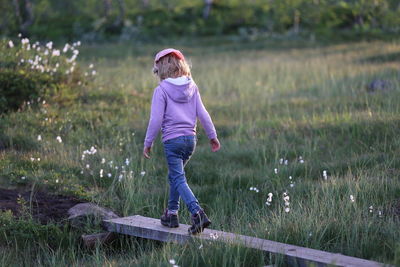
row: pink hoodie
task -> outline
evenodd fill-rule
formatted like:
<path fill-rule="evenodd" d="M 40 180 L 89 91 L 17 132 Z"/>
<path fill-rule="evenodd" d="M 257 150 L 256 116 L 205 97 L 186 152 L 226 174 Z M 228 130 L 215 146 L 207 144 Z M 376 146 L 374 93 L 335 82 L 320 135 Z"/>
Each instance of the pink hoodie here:
<path fill-rule="evenodd" d="M 217 138 L 216 131 L 210 116 L 204 106 L 201 99 L 198 87 L 190 77 L 183 76 L 178 78 L 169 78 L 160 82 L 159 86 L 155 88 L 152 101 L 150 118 L 144 143 L 145 147 L 151 147 L 160 129 L 162 130 L 162 140 L 163 142 L 176 137 L 188 135 L 196 135 L 196 123 L 198 118 L 204 128 L 209 139 Z"/>

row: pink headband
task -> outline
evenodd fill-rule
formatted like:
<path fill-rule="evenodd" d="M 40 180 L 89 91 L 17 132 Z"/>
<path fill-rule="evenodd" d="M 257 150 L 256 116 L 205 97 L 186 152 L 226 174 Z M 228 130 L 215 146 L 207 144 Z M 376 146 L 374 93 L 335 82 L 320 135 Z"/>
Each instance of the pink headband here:
<path fill-rule="evenodd" d="M 182 53 L 178 50 L 171 48 L 167 48 L 169 49 L 165 49 L 157 53 L 154 60 L 154 65 L 163 57 L 171 53 L 175 55 L 177 57 L 182 60 L 184 60 L 184 57 Z"/>

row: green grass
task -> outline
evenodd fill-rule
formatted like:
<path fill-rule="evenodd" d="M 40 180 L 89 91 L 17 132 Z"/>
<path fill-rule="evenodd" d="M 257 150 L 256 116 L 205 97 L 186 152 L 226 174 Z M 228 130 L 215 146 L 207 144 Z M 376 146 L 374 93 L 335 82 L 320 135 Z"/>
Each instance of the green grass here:
<path fill-rule="evenodd" d="M 192 62 L 192 73 L 217 129 L 222 146 L 220 152 L 212 153 L 203 130 L 199 127 L 199 142 L 195 154 L 187 166 L 189 184 L 214 223 L 212 228 L 394 264 L 400 264 L 400 210 L 400 159 L 400 88 L 397 56 L 389 61 L 387 55 L 397 55 L 400 50 L 399 42 L 381 42 L 323 45 L 270 44 L 266 40 L 253 43 L 218 43 L 209 45 L 173 43 L 167 46 L 179 47 Z M 156 45 L 103 44 L 83 47 L 80 54 L 84 66 L 93 63 L 99 74 L 94 84 L 73 106 L 61 108 L 50 104 L 43 109 L 29 108 L 0 117 L 0 138 L 6 149 L 0 152 L 0 185 L 4 187 L 46 188 L 55 193 L 71 194 L 110 207 L 122 215 L 138 214 L 158 218 L 166 204 L 168 194 L 167 171 L 160 139 L 156 141 L 152 158 L 147 161 L 140 156 L 149 113 L 151 94 L 158 81 L 151 74 L 152 56 L 163 47 Z M 112 247 L 86 251 L 78 246 L 76 229 L 57 237 L 58 245 L 48 245 L 45 239 L 30 243 L 2 245 L 0 265 L 120 266 L 130 265 L 149 266 L 171 266 L 168 261 L 173 258 L 181 266 L 263 266 L 270 258 L 261 252 L 237 246 L 206 243 L 199 250 L 199 242 L 182 246 L 132 238 L 120 238 Z M 391 80 L 393 90 L 368 94 L 364 87 L 374 79 Z M 286 191 L 290 197 L 290 211 L 285 213 L 282 195 Z M 82 152 L 94 145 L 99 152 L 81 159 Z M 180 216 L 183 223 L 189 223 L 187 209 L 182 205 Z M 0 234 L 9 237 L 10 231 L 0 225 Z M 274 194 L 271 206 L 265 204 L 269 192 Z M 321 174 L 325 169 L 329 175 L 326 181 Z M 288 165 L 279 164 L 281 158 L 288 160 Z M 63 143 L 56 142 L 56 136 L 62 136 Z M 260 192 L 250 191 L 249 187 L 257 187 Z M 104 178 L 99 176 L 100 169 L 104 169 Z M 301 155 L 305 163 L 298 162 Z M 274 261 L 281 265 L 281 258 Z M 36 139 L 40 133 L 42 141 Z M 32 161 L 31 157 L 42 159 Z"/>

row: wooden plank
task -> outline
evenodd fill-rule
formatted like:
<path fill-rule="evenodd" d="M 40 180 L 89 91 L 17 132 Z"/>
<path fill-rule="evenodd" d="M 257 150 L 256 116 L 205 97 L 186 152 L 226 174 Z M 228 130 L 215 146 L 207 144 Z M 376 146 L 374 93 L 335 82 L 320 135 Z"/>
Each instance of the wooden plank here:
<path fill-rule="evenodd" d="M 159 219 L 145 217 L 138 215 L 102 221 L 108 231 L 150 239 L 167 242 L 171 242 L 184 243 L 197 238 L 205 240 L 220 241 L 228 243 L 242 244 L 247 247 L 257 249 L 276 254 L 281 254 L 285 256 L 289 264 L 295 266 L 307 266 L 311 263 L 317 266 L 325 266 L 329 265 L 350 267 L 355 266 L 371 267 L 382 266 L 384 264 L 376 262 L 348 256 L 340 254 L 327 252 L 268 240 L 209 229 L 205 229 L 203 233 L 193 236 L 188 234 L 187 229 L 191 226 L 181 223 L 179 228 L 169 228 L 161 225 Z"/>

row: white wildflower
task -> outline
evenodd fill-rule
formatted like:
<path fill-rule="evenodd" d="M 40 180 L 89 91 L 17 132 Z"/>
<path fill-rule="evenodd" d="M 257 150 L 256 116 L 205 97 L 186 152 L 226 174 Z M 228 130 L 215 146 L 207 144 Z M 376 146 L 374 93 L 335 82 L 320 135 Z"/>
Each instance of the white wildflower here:
<path fill-rule="evenodd" d="M 268 193 L 268 197 L 266 202 L 264 203 L 269 206 L 270 206 L 272 201 L 273 194 L 272 193 Z"/>
<path fill-rule="evenodd" d="M 51 50 L 53 45 L 53 42 L 51 41 L 47 43 L 46 46 L 47 48 Z"/>
<path fill-rule="evenodd" d="M 93 146 L 89 149 L 91 150 L 86 150 L 82 153 L 85 154 L 87 154 L 92 155 L 96 153 L 97 153 L 97 149 Z"/>
<path fill-rule="evenodd" d="M 59 183 L 59 179 L 56 179 L 55 182 L 58 183 Z"/>
<path fill-rule="evenodd" d="M 37 140 L 39 141 L 43 140 L 42 139 L 41 135 L 38 135 Z"/>
<path fill-rule="evenodd" d="M 130 162 L 128 158 L 125 159 L 125 164 L 128 166 Z"/>
<path fill-rule="evenodd" d="M 62 51 L 65 53 L 67 52 L 70 46 L 68 43 L 66 43 Z"/>
<path fill-rule="evenodd" d="M 351 202 L 355 202 L 355 199 L 353 195 L 350 195 L 350 200 Z"/>
<path fill-rule="evenodd" d="M 28 38 L 25 38 L 21 39 L 22 46 L 23 45 L 28 44 L 29 43 L 29 39 Z"/>
<path fill-rule="evenodd" d="M 327 180 L 328 177 L 327 172 L 325 169 L 323 172 L 323 176 L 324 180 Z"/>
<path fill-rule="evenodd" d="M 121 173 L 118 178 L 118 181 L 121 182 L 123 178 L 123 175 Z"/>
<path fill-rule="evenodd" d="M 106 162 L 105 158 L 102 158 L 101 163 L 102 164 L 104 164 Z"/>
<path fill-rule="evenodd" d="M 288 165 L 288 160 L 285 160 L 284 163 L 284 165 Z"/>
<path fill-rule="evenodd" d="M 97 74 L 96 70 L 92 70 L 91 74 L 93 75 L 91 76 L 95 76 Z"/>
<path fill-rule="evenodd" d="M 66 63 L 71 63 L 75 61 L 77 57 L 74 53 L 74 55 L 72 57 L 66 60 L 68 62 Z"/>
<path fill-rule="evenodd" d="M 106 175 L 110 178 L 113 176 L 111 175 L 113 174 L 109 173 Z"/>
<path fill-rule="evenodd" d="M 169 262 L 171 264 L 176 264 L 176 261 L 174 259 L 170 259 Z"/>
<path fill-rule="evenodd" d="M 276 174 L 278 173 L 278 169 L 276 167 L 274 170 L 275 175 Z"/>
<path fill-rule="evenodd" d="M 8 46 L 11 48 L 15 47 L 14 46 L 14 44 L 11 39 L 8 43 Z"/>
<path fill-rule="evenodd" d="M 40 161 L 42 159 L 38 158 L 37 157 L 37 161 Z"/>
<path fill-rule="evenodd" d="M 284 204 L 285 208 L 285 212 L 289 212 L 290 210 L 289 205 L 290 207 L 290 201 L 289 203 L 290 198 L 286 192 L 284 192 L 283 195 Z"/>
<path fill-rule="evenodd" d="M 32 157 L 31 156 L 30 160 L 33 161 L 36 159 Z"/>
<path fill-rule="evenodd" d="M 373 212 L 373 208 L 372 204 L 369 208 L 369 212 L 372 213 Z"/>
<path fill-rule="evenodd" d="M 103 169 L 101 169 L 99 174 L 101 179 L 102 177 L 103 179 L 103 171 L 104 173 Z"/>
<path fill-rule="evenodd" d="M 62 138 L 59 136 L 57 136 L 56 139 L 59 143 L 62 143 Z M 46 117 L 46 119 L 47 119 L 47 118 Z"/>
<path fill-rule="evenodd" d="M 146 173 L 145 171 L 141 171 L 140 175 L 143 177 Z"/>
<path fill-rule="evenodd" d="M 27 178 L 24 176 L 22 176 L 21 179 L 24 180 Z"/>
<path fill-rule="evenodd" d="M 283 158 L 280 158 L 279 163 L 280 164 L 282 165 L 284 160 Z"/>
<path fill-rule="evenodd" d="M 60 56 L 60 50 L 55 50 L 57 49 L 53 50 L 52 54 L 53 58 L 55 56 Z"/>
<path fill-rule="evenodd" d="M 95 66 L 92 64 L 91 64 L 89 65 L 89 69 L 91 69 Z"/>
<path fill-rule="evenodd" d="M 86 164 L 86 168 L 89 169 L 90 167 L 90 165 L 88 164 Z"/>

